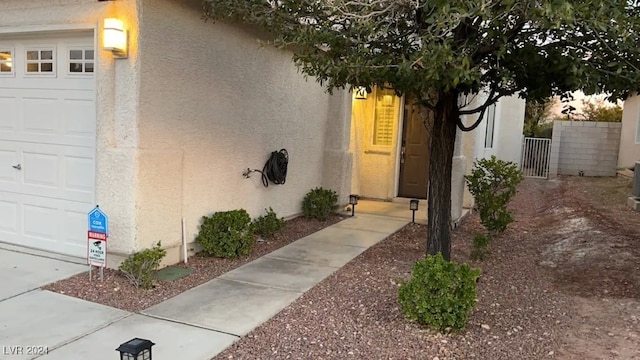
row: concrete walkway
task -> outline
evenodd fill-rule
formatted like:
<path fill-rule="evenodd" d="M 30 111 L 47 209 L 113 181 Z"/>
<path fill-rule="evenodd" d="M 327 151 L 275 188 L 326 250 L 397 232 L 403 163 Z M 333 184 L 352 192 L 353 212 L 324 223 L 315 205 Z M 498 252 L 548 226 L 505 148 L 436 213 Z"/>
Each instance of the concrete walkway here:
<path fill-rule="evenodd" d="M 356 217 L 348 219 L 299 240 L 208 282 L 165 301 L 138 314 L 134 314 L 43 290 L 33 290 L 14 295 L 4 293 L 5 300 L 0 302 L 0 343 L 3 347 L 0 359 L 57 359 L 84 358 L 111 360 L 119 358 L 115 348 L 121 343 L 135 337 L 147 338 L 157 344 L 153 348 L 153 359 L 168 359 L 201 360 L 210 359 L 279 312 L 307 291 L 364 251 L 406 225 L 411 220 L 357 213 Z M 39 345 L 49 347 L 49 353 L 44 357 L 10 354 L 13 346 Z"/>

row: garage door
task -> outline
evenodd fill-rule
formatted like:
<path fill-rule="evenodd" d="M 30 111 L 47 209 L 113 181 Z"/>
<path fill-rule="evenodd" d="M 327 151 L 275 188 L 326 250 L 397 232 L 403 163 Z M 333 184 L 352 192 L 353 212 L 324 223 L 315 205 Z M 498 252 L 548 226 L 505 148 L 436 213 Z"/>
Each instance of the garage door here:
<path fill-rule="evenodd" d="M 45 35 L 15 38 L 0 34 L 0 241 L 75 256 L 86 256 L 86 215 L 93 207 L 95 180 L 95 139 L 96 123 L 93 37 L 89 34 Z"/>

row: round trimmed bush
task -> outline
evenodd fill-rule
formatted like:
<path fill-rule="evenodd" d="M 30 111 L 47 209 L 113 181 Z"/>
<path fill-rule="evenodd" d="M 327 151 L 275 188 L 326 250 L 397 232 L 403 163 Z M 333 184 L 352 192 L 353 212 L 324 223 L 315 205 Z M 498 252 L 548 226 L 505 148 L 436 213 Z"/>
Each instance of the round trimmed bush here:
<path fill-rule="evenodd" d="M 480 274 L 479 270 L 470 268 L 467 264 L 458 264 L 445 260 L 439 252 L 437 255 L 430 255 L 424 260 L 416 263 L 413 268 L 412 277 L 410 281 L 401 285 L 399 289 L 399 302 L 403 312 L 406 317 L 421 324 L 431 326 L 441 331 L 462 329 L 466 325 L 469 314 L 475 306 L 476 298 L 476 281 Z"/>
<path fill-rule="evenodd" d="M 201 245 L 203 254 L 209 256 L 213 256 L 225 258 L 233 258 L 244 255 L 249 254 L 253 247 L 255 241 L 253 234 L 254 233 L 251 219 L 248 213 L 243 209 L 230 211 L 218 212 L 209 217 L 203 216 L 199 233 L 196 239 L 197 243 Z"/>
<path fill-rule="evenodd" d="M 325 220 L 338 209 L 338 196 L 336 192 L 332 190 L 319 187 L 317 187 L 306 194 L 303 200 L 303 212 L 305 217 L 310 218 L 315 218 L 321 220 Z"/>

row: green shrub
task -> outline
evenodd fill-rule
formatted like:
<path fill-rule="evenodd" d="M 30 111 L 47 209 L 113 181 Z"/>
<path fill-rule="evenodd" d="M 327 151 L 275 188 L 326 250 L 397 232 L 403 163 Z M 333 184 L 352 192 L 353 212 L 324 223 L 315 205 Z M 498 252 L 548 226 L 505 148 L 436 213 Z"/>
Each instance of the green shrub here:
<path fill-rule="evenodd" d="M 209 256 L 213 256 L 225 258 L 233 258 L 250 253 L 254 244 L 253 227 L 249 214 L 243 209 L 230 211 L 218 212 L 209 217 L 203 216 L 198 236 L 196 238 L 197 243 L 201 245 L 203 254 Z"/>
<path fill-rule="evenodd" d="M 267 210 L 266 215 L 262 215 L 254 220 L 253 225 L 256 233 L 262 236 L 267 237 L 272 236 L 283 228 L 285 222 L 283 218 L 278 218 L 276 214 L 271 207 Z"/>
<path fill-rule="evenodd" d="M 472 241 L 473 247 L 470 255 L 471 259 L 478 260 L 483 260 L 489 252 L 487 248 L 488 245 L 491 240 L 491 236 L 487 234 L 488 235 L 479 234 L 475 234 Z"/>
<path fill-rule="evenodd" d="M 314 218 L 321 220 L 326 220 L 330 214 L 336 211 L 338 207 L 338 196 L 335 191 L 319 187 L 312 190 L 305 195 L 303 202 L 303 212 L 305 217 Z"/>
<path fill-rule="evenodd" d="M 516 193 L 517 185 L 524 179 L 523 174 L 516 164 L 499 160 L 494 156 L 489 159 L 480 159 L 474 162 L 474 167 L 470 175 L 465 176 L 466 183 L 475 200 L 476 206 L 479 212 L 482 224 L 486 227 L 490 234 L 500 233 L 506 230 L 507 225 L 513 221 L 513 219 L 507 208 L 507 204 Z"/>
<path fill-rule="evenodd" d="M 406 317 L 421 324 L 431 326 L 441 331 L 462 329 L 466 324 L 469 315 L 475 306 L 476 298 L 476 281 L 480 274 L 480 270 L 472 269 L 466 264 L 458 264 L 446 261 L 439 252 L 437 255 L 429 255 L 425 260 L 417 262 L 413 268 L 412 277 L 410 281 L 401 285 L 399 289 L 399 302 L 403 312 Z"/>
<path fill-rule="evenodd" d="M 152 248 L 140 251 L 133 254 L 123 261 L 119 266 L 119 270 L 124 273 L 128 280 L 137 288 L 141 287 L 145 289 L 149 289 L 153 287 L 153 273 L 159 266 L 161 261 L 166 255 L 166 250 L 162 249 L 160 241 Z"/>

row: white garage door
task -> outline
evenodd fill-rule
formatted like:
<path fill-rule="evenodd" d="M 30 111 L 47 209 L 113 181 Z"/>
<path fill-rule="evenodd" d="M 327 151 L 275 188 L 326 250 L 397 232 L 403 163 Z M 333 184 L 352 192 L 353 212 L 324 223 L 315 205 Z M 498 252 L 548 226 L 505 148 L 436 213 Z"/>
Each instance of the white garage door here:
<path fill-rule="evenodd" d="M 76 34 L 62 36 L 42 35 L 16 38 L 0 35 L 0 241 L 75 256 L 86 256 L 87 213 L 93 207 L 95 180 L 95 139 L 96 123 L 93 37 Z"/>

